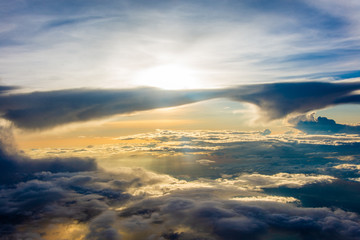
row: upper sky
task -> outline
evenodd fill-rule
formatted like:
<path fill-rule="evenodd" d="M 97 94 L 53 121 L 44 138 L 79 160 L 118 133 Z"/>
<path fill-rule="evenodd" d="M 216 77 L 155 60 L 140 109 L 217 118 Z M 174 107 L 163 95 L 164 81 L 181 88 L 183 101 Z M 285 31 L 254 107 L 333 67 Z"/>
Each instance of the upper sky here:
<path fill-rule="evenodd" d="M 58 1 L 15 0 L 17 1 L 0 1 L 0 76 L 2 85 L 15 85 L 31 90 L 43 90 L 85 87 L 116 88 L 124 88 L 140 86 L 153 86 L 167 89 L 198 88 L 214 88 L 258 82 L 324 80 L 335 80 L 358 77 L 360 75 L 358 61 L 360 54 L 359 36 L 360 32 L 360 2 L 355 0 L 344 1 L 332 0 L 323 1 L 295 0 L 191 1 L 75 1 L 68 0 Z"/>

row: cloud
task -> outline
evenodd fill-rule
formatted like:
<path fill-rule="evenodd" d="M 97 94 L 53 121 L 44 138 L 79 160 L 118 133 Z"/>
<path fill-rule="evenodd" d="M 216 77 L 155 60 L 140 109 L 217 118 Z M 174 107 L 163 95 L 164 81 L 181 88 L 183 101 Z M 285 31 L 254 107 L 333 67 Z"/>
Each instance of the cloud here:
<path fill-rule="evenodd" d="M 216 162 L 211 160 L 205 159 L 198 159 L 200 160 L 196 160 L 196 163 L 203 165 L 206 165 L 207 166 L 213 163 L 214 163 Z"/>
<path fill-rule="evenodd" d="M 269 196 L 258 196 L 254 197 L 236 197 L 229 199 L 232 200 L 243 201 L 247 202 L 262 201 L 278 202 L 285 203 L 298 202 L 299 200 L 295 198 L 291 197 L 270 196 Z"/>
<path fill-rule="evenodd" d="M 0 138 L 10 137 L 0 142 L 0 231 L 2 237 L 12 239 L 180 239 L 184 240 L 207 239 L 315 239 L 356 240 L 360 234 L 360 224 L 358 202 L 359 183 L 346 181 L 348 177 L 358 179 L 359 138 L 352 136 L 285 136 L 272 134 L 229 132 L 163 132 L 141 136 L 156 139 L 157 143 L 133 145 L 128 144 L 126 150 L 132 154 L 140 152 L 154 156 L 158 160 L 175 156 L 185 158 L 191 169 L 195 165 L 202 168 L 195 176 L 204 170 L 213 169 L 206 179 L 182 180 L 173 176 L 152 172 L 139 168 L 119 168 L 111 173 L 103 171 L 86 154 L 100 155 L 111 151 L 94 145 L 89 152 L 76 152 L 60 151 L 69 158 L 29 157 L 8 146 L 11 136 L 0 130 Z M 322 72 L 328 78 L 327 71 L 349 71 L 350 75 L 338 76 L 342 78 L 356 77 L 358 64 L 359 4 L 353 0 L 345 4 L 335 0 L 317 1 L 299 0 L 289 1 L 229 1 L 225 2 L 191 1 L 151 4 L 147 1 L 113 1 L 105 5 L 96 0 L 77 3 L 70 1 L 30 1 L 0 2 L 2 17 L 0 46 L 2 51 L 1 71 L 4 78 L 26 87 L 45 88 L 106 85 L 111 87 L 129 84 L 135 73 L 157 64 L 179 59 L 201 70 L 210 87 L 218 84 L 220 77 L 226 87 L 240 82 L 271 81 L 290 74 Z M 359 103 L 359 83 L 297 82 L 291 83 L 257 84 L 210 91 L 167 91 L 152 89 L 105 90 L 81 89 L 13 94 L 8 87 L 0 87 L 0 115 L 20 128 L 43 129 L 69 123 L 86 121 L 121 114 L 179 105 L 215 98 L 228 98 L 257 105 L 267 119 L 277 119 L 292 113 L 302 113 L 338 104 Z M 351 165 L 338 165 L 341 159 L 354 159 Z M 337 177 L 346 179 L 341 185 L 333 179 Z M 269 193 L 269 188 L 275 188 L 278 192 Z M 172 164 L 158 164 L 170 168 Z M 314 200 L 306 202 L 306 195 Z M 71 154 L 82 155 L 78 159 Z M 175 172 L 181 172 L 181 164 Z M 192 175 L 185 167 L 184 172 Z"/>
<path fill-rule="evenodd" d="M 354 103 L 359 103 L 358 95 L 352 93 L 360 88 L 360 83 L 357 82 L 351 83 L 311 82 L 291 82 L 286 83 L 281 83 L 263 84 L 243 86 L 238 89 L 233 90 L 229 97 L 230 99 L 252 103 L 259 107 L 266 116 L 271 119 L 276 119 L 284 117 L 289 114 L 294 113 L 306 113 L 313 110 L 339 104 Z"/>
<path fill-rule="evenodd" d="M 25 179 L 30 179 L 34 178 L 34 173 L 45 171 L 54 173 L 59 172 L 69 172 L 92 171 L 97 169 L 97 165 L 94 159 L 88 158 L 74 158 L 70 157 L 66 159 L 56 158 L 32 159 L 26 156 L 20 155 L 12 145 L 12 136 L 11 129 L 6 127 L 0 126 L 0 134 L 1 132 L 0 141 L 0 184 L 4 184 L 17 183 L 22 181 Z"/>
<path fill-rule="evenodd" d="M 262 132 L 259 133 L 264 136 L 271 134 L 271 130 L 267 129 L 266 129 Z"/>
<path fill-rule="evenodd" d="M 300 130 L 308 134 L 338 134 L 342 133 L 351 134 L 360 134 L 360 126 L 355 126 L 343 124 L 339 124 L 334 121 L 334 120 L 319 116 L 319 117 L 315 118 L 313 113 L 312 115 L 304 116 L 300 116 L 289 121 L 295 123 L 295 128 Z"/>
<path fill-rule="evenodd" d="M 282 204 L 267 201 L 261 202 L 256 201 L 248 202 L 214 199 L 206 199 L 199 197 L 196 202 L 187 198 L 186 196 L 167 196 L 156 199 L 148 199 L 135 204 L 119 214 L 123 217 L 122 223 L 125 227 L 136 220 L 136 225 L 142 228 L 124 228 L 129 232 L 139 235 L 147 232 L 151 229 L 155 236 L 163 231 L 162 235 L 170 236 L 169 231 L 164 229 L 171 229 L 171 235 L 179 237 L 174 239 L 237 239 L 241 238 L 252 239 L 274 238 L 277 236 L 276 232 L 285 238 L 293 238 L 296 236 L 302 239 L 312 238 L 321 239 L 356 239 L 360 229 L 358 223 L 359 219 L 357 215 L 353 215 L 340 210 L 333 211 L 327 208 L 299 208 L 292 205 Z M 159 227 L 159 217 L 161 222 L 161 227 Z M 133 216 L 128 219 L 127 216 Z"/>
<path fill-rule="evenodd" d="M 13 122 L 17 127 L 32 129 L 43 129 L 73 122 L 78 122 L 107 117 L 117 114 L 123 114 L 159 108 L 177 106 L 217 98 L 228 98 L 236 101 L 252 103 L 258 106 L 267 118 L 274 119 L 282 118 L 291 113 L 304 113 L 336 104 L 359 103 L 359 96 L 352 93 L 360 88 L 360 83 L 299 82 L 281 83 L 248 85 L 226 89 L 208 90 L 183 90 L 174 91 L 151 88 L 126 89 L 122 90 L 76 89 L 5 95 L 0 95 L 0 113 L 2 117 Z"/>
<path fill-rule="evenodd" d="M 105 211 L 96 217 L 92 220 L 91 221 L 89 225 L 90 231 L 87 236 L 86 239 L 91 240 L 103 239 L 116 240 L 120 240 L 121 238 L 118 232 L 112 225 L 115 223 L 116 219 L 116 213 L 112 211 Z"/>
<path fill-rule="evenodd" d="M 0 94 L 6 93 L 12 91 L 10 90 L 14 90 L 18 88 L 19 87 L 11 86 L 0 86 Z"/>
<path fill-rule="evenodd" d="M 120 143 L 104 147 L 98 146 L 93 148 L 93 152 L 105 165 L 108 160 L 102 157 L 112 155 L 111 159 L 119 159 L 120 156 L 126 159 L 130 156 L 140 162 L 143 157 L 151 158 L 155 163 L 151 165 L 151 169 L 164 173 L 170 173 L 175 176 L 187 175 L 191 177 L 219 177 L 223 174 L 235 175 L 241 172 L 266 174 L 271 175 L 281 172 L 294 173 L 303 173 L 324 174 L 334 165 L 341 164 L 350 159 L 355 164 L 359 158 L 359 147 L 360 139 L 358 135 L 316 135 L 294 134 L 273 134 L 264 136 L 257 132 L 248 132 L 224 130 L 210 131 L 201 130 L 195 131 L 156 130 L 158 131 L 117 138 Z M 43 151 L 38 150 L 31 154 L 47 156 Z M 209 165 L 200 164 L 204 159 L 214 161 Z M 130 144 L 125 140 L 130 138 L 136 140 L 137 144 Z M 337 177 L 345 177 L 339 173 L 330 172 Z M 113 168 L 113 164 L 107 167 Z M 162 168 L 166 164 L 166 169 Z"/>
<path fill-rule="evenodd" d="M 272 195 L 291 196 L 301 202 L 301 206 L 306 207 L 313 207 L 317 208 L 321 207 L 338 208 L 348 211 L 359 213 L 360 209 L 359 205 L 357 204 L 360 200 L 360 196 L 356 193 L 360 190 L 360 185 L 358 182 L 354 182 L 354 178 L 349 178 L 349 180 L 345 180 L 337 179 L 330 184 L 326 183 L 307 184 L 300 188 L 289 188 L 285 186 L 277 188 L 268 188 L 263 191 L 268 195 Z M 352 169 L 342 169 L 344 176 L 348 172 L 348 177 L 352 176 L 351 175 Z M 352 196 L 350 200 L 349 196 Z"/>
<path fill-rule="evenodd" d="M 349 171 L 334 171 L 333 166 L 346 163 L 343 161 L 349 161 L 353 164 L 359 164 L 359 158 L 360 136 L 352 134 L 326 135 L 284 134 L 272 134 L 264 136 L 257 131 L 251 132 L 224 130 L 159 130 L 152 132 L 119 137 L 115 144 L 95 145 L 87 151 L 76 151 L 78 147 L 63 149 L 56 148 L 50 149 L 38 149 L 25 151 L 27 154 L 33 157 L 49 158 L 58 152 L 63 150 L 62 157 L 75 157 L 84 158 L 90 155 L 96 159 L 100 167 L 111 170 L 125 166 L 132 167 L 143 167 L 159 173 L 169 174 L 177 178 L 186 179 L 209 178 L 220 178 L 224 175 L 235 177 L 242 173 L 258 173 L 262 175 L 275 175 L 279 173 L 329 175 L 344 179 L 359 177 L 358 175 L 349 175 Z M 263 181 L 270 183 L 270 178 Z"/>
<path fill-rule="evenodd" d="M 30 238 L 39 239 L 54 236 L 58 239 L 72 239 L 76 237 L 91 240 L 106 238 L 111 239 L 214 239 L 234 239 L 245 238 L 258 239 L 282 237 L 286 238 L 299 237 L 303 238 L 355 240 L 360 232 L 360 218 L 356 213 L 335 208 L 326 208 L 319 204 L 320 208 L 302 207 L 302 196 L 287 195 L 285 190 L 275 193 L 267 193 L 272 189 L 283 189 L 301 191 L 309 186 L 320 186 L 325 191 L 338 181 L 335 177 L 323 174 L 287 173 L 264 174 L 244 171 L 236 175 L 225 176 L 216 179 L 206 178 L 184 180 L 138 168 L 117 167 L 110 171 L 103 171 L 90 163 L 90 167 L 73 167 L 89 160 L 81 158 L 77 161 L 63 159 L 56 171 L 50 167 L 53 162 L 52 158 L 34 159 L 16 154 L 14 147 L 6 147 L 11 140 L 11 134 L 3 129 L 1 148 L 1 163 L 13 164 L 17 166 L 11 170 L 11 174 L 19 176 L 16 180 L 1 182 L 0 201 L 0 230 L 3 236 L 10 238 Z M 242 142 L 247 144 L 251 136 L 258 150 L 261 145 L 258 138 L 273 138 L 274 143 L 279 142 L 273 135 L 263 136 L 257 132 L 252 133 L 204 131 L 200 132 L 189 132 L 164 131 L 162 136 L 161 132 L 152 135 L 153 138 L 166 136 L 168 140 L 196 142 L 202 135 L 209 144 L 222 142 L 226 147 L 237 148 L 239 137 L 248 137 Z M 346 171 L 347 165 L 331 169 Z M 358 183 L 354 182 L 350 189 L 358 189 Z M 150 134 L 143 134 L 142 137 L 149 138 Z"/>
<path fill-rule="evenodd" d="M 84 121 L 111 116 L 117 114 L 124 114 L 158 108 L 176 106 L 187 104 L 199 101 L 216 97 L 216 91 L 168 91 L 150 88 L 138 88 L 140 89 L 116 90 L 102 90 L 76 89 L 55 91 L 43 92 L 38 92 L 0 96 L 1 105 L 0 110 L 2 117 L 13 122 L 17 126 L 23 128 L 35 129 L 48 128 L 67 123 Z"/>

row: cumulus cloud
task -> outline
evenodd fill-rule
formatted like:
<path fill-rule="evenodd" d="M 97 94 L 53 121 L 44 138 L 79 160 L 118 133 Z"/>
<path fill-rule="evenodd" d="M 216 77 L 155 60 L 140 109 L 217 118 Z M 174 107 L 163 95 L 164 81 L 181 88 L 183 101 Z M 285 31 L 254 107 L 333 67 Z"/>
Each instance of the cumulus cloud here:
<path fill-rule="evenodd" d="M 111 116 L 117 114 L 123 114 L 165 107 L 169 107 L 182 105 L 215 98 L 227 98 L 237 101 L 251 103 L 257 105 L 266 116 L 271 119 L 281 118 L 292 113 L 303 113 L 333 105 L 349 103 L 359 103 L 359 96 L 352 93 L 360 88 L 360 83 L 299 82 L 279 83 L 248 85 L 226 89 L 210 90 L 182 90 L 174 91 L 149 88 L 127 89 L 123 90 L 77 89 L 5 95 L 0 95 L 0 113 L 2 117 L 13 122 L 17 127 L 32 129 L 48 128 L 67 123 L 84 121 Z"/>
<path fill-rule="evenodd" d="M 81 224 L 86 224 L 81 236 L 85 239 L 101 239 L 105 236 L 109 239 L 174 239 L 236 239 L 242 237 L 255 239 L 272 236 L 272 232 L 276 231 L 290 237 L 302 233 L 306 237 L 317 236 L 317 239 L 327 239 L 330 234 L 335 234 L 336 239 L 356 239 L 360 226 L 359 217 L 353 213 L 325 208 L 304 208 L 294 205 L 288 205 L 289 202 L 299 202 L 291 197 L 271 196 L 246 190 L 240 190 L 230 184 L 224 186 L 220 181 L 212 181 L 211 185 L 166 178 L 152 174 L 152 178 L 145 180 L 142 176 L 136 177 L 136 171 L 128 169 L 129 176 L 124 172 L 119 172 L 111 175 L 98 172 L 76 173 L 45 173 L 39 174 L 39 179 L 28 181 L 11 188 L 4 187 L 2 199 L 1 218 L 7 220 L 1 231 L 9 236 L 33 236 L 37 234 L 47 237 L 49 225 L 70 224 L 73 228 Z M 146 186 L 148 184 L 147 195 L 126 195 L 124 191 Z M 158 195 L 153 195 L 151 188 L 156 189 L 165 185 L 171 188 Z M 186 187 L 179 189 L 179 183 Z M 130 177 L 135 172 L 135 177 Z M 161 177 L 161 181 L 155 179 Z"/>
<path fill-rule="evenodd" d="M 42 172 L 37 174 L 37 179 L 22 182 L 11 186 L 3 185 L 1 193 L 1 205 L 0 212 L 2 223 L 2 235 L 10 237 L 31 237 L 36 238 L 51 236 L 50 224 L 61 231 L 61 224 L 69 227 L 61 232 L 70 238 L 76 236 L 89 239 L 123 239 L 229 239 L 271 237 L 273 230 L 289 237 L 302 233 L 305 239 L 316 235 L 317 239 L 328 239 L 330 235 L 336 239 L 355 239 L 360 230 L 360 219 L 356 214 L 339 210 L 309 208 L 287 205 L 291 202 L 299 203 L 294 198 L 277 196 L 269 196 L 255 189 L 255 182 L 249 181 L 249 176 L 240 176 L 234 180 L 216 180 L 186 181 L 141 170 L 128 169 L 115 173 L 105 173 L 100 171 L 69 173 L 58 173 Z M 82 234 L 75 232 L 70 234 L 68 229 L 82 228 Z M 288 180 L 298 182 L 299 175 L 294 177 L 285 176 Z M 279 176 L 264 176 L 258 175 L 254 177 L 262 177 L 276 180 Z M 243 188 L 245 185 L 252 186 L 252 190 Z M 309 176 L 309 180 L 306 184 L 313 182 L 313 177 Z M 246 179 L 239 183 L 242 178 Z"/>
<path fill-rule="evenodd" d="M 92 240 L 103 239 L 116 240 L 120 240 L 121 238 L 118 232 L 112 225 L 115 223 L 116 219 L 116 213 L 113 211 L 105 211 L 93 219 L 91 221 L 89 225 L 90 231 L 87 236 L 87 239 Z"/>
<path fill-rule="evenodd" d="M 318 193 L 314 201 L 320 209 L 302 205 L 304 197 L 288 193 L 318 186 L 326 193 L 338 182 L 337 178 L 327 174 L 278 172 L 279 168 L 274 168 L 275 174 L 258 173 L 244 169 L 235 175 L 226 175 L 216 178 L 201 178 L 189 180 L 180 179 L 169 175 L 151 172 L 142 168 L 132 168 L 118 167 L 109 172 L 98 168 L 91 160 L 82 158 L 60 159 L 56 168 L 52 168 L 53 158 L 36 159 L 18 154 L 14 147 L 7 147 L 7 142 L 11 142 L 11 133 L 3 128 L 0 164 L 13 164 L 14 168 L 8 167 L 9 174 L 1 180 L 0 203 L 0 229 L 2 236 L 17 239 L 27 238 L 40 239 L 54 236 L 58 239 L 72 239 L 76 237 L 91 240 L 107 238 L 112 239 L 237 239 L 241 238 L 254 239 L 275 238 L 281 236 L 285 238 L 299 237 L 303 239 L 328 239 L 355 240 L 360 232 L 360 217 L 355 213 L 347 210 L 349 206 L 357 211 L 353 204 L 340 201 L 344 210 L 338 209 L 337 201 L 327 202 L 322 206 Z M 279 142 L 275 136 L 270 135 L 264 136 L 258 133 L 204 131 L 194 132 L 159 131 L 155 133 L 137 135 L 146 138 L 159 138 L 166 137 L 165 141 L 174 140 L 179 143 L 190 141 L 198 142 L 203 135 L 208 144 L 224 144 L 228 149 L 237 148 L 237 144 L 245 144 L 241 151 L 248 149 L 248 153 L 268 148 L 262 141 L 269 138 L 271 143 Z M 330 168 L 336 171 L 354 171 L 353 166 L 344 165 Z M 201 165 L 205 167 L 216 165 L 217 161 L 201 158 L 210 165 Z M 360 183 L 354 182 L 350 189 L 357 191 Z M 253 149 L 248 147 L 251 141 L 257 147 Z M 240 142 L 239 137 L 246 137 Z M 264 165 L 266 159 L 259 165 Z M 333 145 L 328 145 L 333 150 Z"/>
<path fill-rule="evenodd" d="M 138 167 L 144 167 L 160 173 L 169 174 L 177 178 L 194 179 L 201 177 L 206 178 L 219 178 L 226 174 L 232 177 L 236 176 L 240 173 L 252 173 L 256 172 L 263 175 L 274 175 L 279 173 L 306 174 L 326 174 L 341 178 L 356 177 L 358 176 L 347 176 L 346 172 L 336 171 L 331 167 L 349 161 L 353 164 L 359 164 L 359 159 L 360 136 L 352 134 L 330 135 L 282 134 L 272 134 L 264 136 L 258 131 L 250 132 L 223 130 L 158 130 L 153 132 L 124 136 L 117 138 L 118 142 L 114 144 L 95 145 L 87 151 L 76 151 L 81 148 L 61 148 L 29 150 L 25 152 L 33 157 L 51 158 L 51 156 L 75 157 L 84 158 L 90 154 L 97 159 L 100 167 L 111 170 L 125 166 Z M 57 152 L 63 152 L 60 156 Z"/>
<path fill-rule="evenodd" d="M 341 133 L 352 134 L 360 134 L 360 126 L 356 126 L 336 123 L 334 120 L 323 117 L 320 116 L 316 118 L 313 113 L 311 115 L 304 116 L 306 115 L 299 116 L 290 120 L 291 123 L 295 123 L 294 127 L 306 133 L 311 134 L 337 134 Z"/>
<path fill-rule="evenodd" d="M 264 201 L 260 202 L 256 200 L 250 202 L 233 200 L 209 199 L 198 198 L 197 201 L 186 198 L 186 196 L 176 197 L 169 196 L 160 198 L 144 200 L 121 212 L 122 223 L 125 227 L 128 223 L 135 223 L 142 228 L 131 229 L 128 226 L 127 231 L 132 232 L 138 235 L 146 233 L 151 229 L 153 234 L 159 236 L 162 231 L 162 236 L 175 236 L 167 239 L 260 239 L 278 236 L 273 232 L 278 232 L 283 238 L 292 238 L 296 236 L 302 239 L 325 239 L 329 238 L 334 239 L 356 239 L 359 232 L 359 227 L 358 223 L 359 219 L 358 215 L 338 210 L 333 211 L 327 208 L 300 208 L 290 205 Z M 126 216 L 133 216 L 131 219 Z M 162 224 L 159 227 L 159 220 Z"/>
<path fill-rule="evenodd" d="M 242 172 L 268 174 L 276 174 L 280 172 L 303 173 L 314 173 L 319 174 L 329 170 L 332 166 L 351 160 L 356 164 L 359 158 L 359 149 L 360 139 L 358 135 L 316 135 L 294 134 L 273 134 L 264 136 L 258 132 L 224 131 L 191 131 L 157 130 L 157 131 L 144 134 L 139 134 L 118 138 L 120 143 L 109 146 L 99 146 L 94 148 L 95 152 L 99 151 L 98 157 L 101 158 L 101 154 L 105 155 L 112 154 L 116 148 L 116 154 L 123 154 L 125 159 L 127 155 L 152 157 L 156 163 L 152 168 L 157 171 L 174 174 L 178 176 L 185 175 L 192 177 L 219 177 L 223 174 L 233 175 Z M 127 143 L 125 139 L 136 139 L 138 143 L 133 145 Z M 198 164 L 205 160 L 215 161 L 210 164 Z M 38 150 L 29 154 L 41 154 L 41 150 Z M 159 166 L 167 165 L 165 170 Z M 113 158 L 119 156 L 114 153 Z"/>

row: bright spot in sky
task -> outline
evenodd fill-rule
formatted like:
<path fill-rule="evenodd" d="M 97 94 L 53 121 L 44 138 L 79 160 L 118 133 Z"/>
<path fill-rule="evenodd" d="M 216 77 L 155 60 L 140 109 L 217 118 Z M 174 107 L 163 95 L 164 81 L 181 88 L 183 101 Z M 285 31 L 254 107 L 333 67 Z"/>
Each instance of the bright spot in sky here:
<path fill-rule="evenodd" d="M 143 70 L 138 73 L 135 78 L 136 85 L 156 87 L 164 89 L 174 90 L 179 89 L 187 89 L 200 88 L 199 80 L 196 76 L 196 71 L 190 68 L 181 65 L 170 64 L 166 65 L 161 65 Z"/>

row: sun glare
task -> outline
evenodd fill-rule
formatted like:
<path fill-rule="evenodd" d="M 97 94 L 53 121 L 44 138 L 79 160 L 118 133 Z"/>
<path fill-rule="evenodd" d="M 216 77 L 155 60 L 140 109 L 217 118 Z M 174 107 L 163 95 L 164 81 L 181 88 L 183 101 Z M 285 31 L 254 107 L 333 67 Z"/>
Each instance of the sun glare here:
<path fill-rule="evenodd" d="M 199 79 L 195 76 L 197 75 L 195 71 L 189 68 L 179 65 L 170 64 L 166 65 L 162 65 L 143 70 L 136 75 L 135 80 L 138 85 L 156 87 L 164 89 L 174 90 L 179 89 L 188 89 L 199 88 Z"/>

